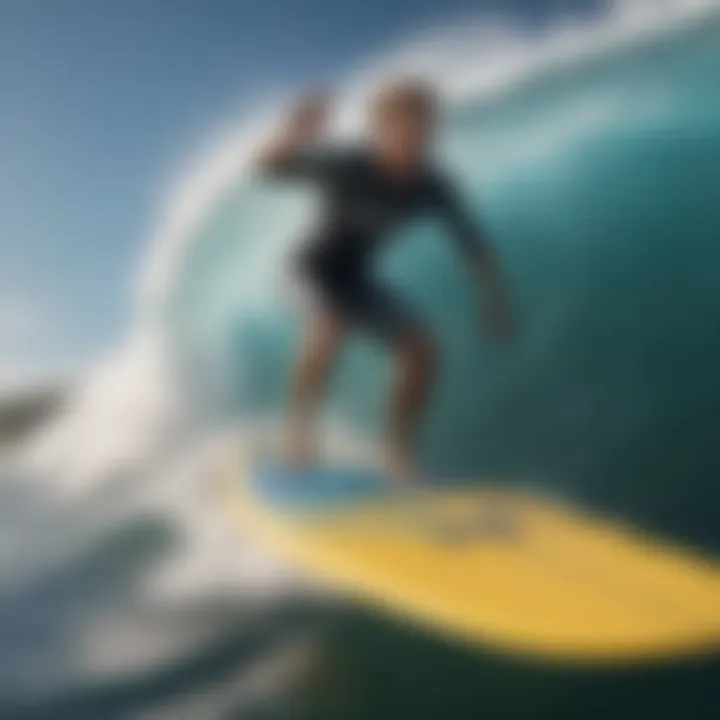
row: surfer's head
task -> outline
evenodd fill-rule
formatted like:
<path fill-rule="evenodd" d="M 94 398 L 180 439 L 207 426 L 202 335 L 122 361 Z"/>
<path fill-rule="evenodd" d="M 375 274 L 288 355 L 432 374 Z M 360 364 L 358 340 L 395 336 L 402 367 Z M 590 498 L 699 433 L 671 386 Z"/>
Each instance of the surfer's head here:
<path fill-rule="evenodd" d="M 374 146 L 383 159 L 398 166 L 413 166 L 422 161 L 433 140 L 438 121 L 439 101 L 438 93 L 434 86 L 424 80 L 416 78 L 399 78 L 388 82 L 382 86 L 376 95 L 372 104 L 372 134 Z"/>

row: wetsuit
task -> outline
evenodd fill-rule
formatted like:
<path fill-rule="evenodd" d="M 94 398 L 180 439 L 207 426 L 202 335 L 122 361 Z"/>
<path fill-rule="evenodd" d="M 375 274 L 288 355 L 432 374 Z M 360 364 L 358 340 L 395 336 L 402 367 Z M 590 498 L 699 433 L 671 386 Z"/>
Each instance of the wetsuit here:
<path fill-rule="evenodd" d="M 312 181 L 320 189 L 324 205 L 321 215 L 303 246 L 299 256 L 299 268 L 328 308 L 350 322 L 361 326 L 389 342 L 396 342 L 410 331 L 421 328 L 422 323 L 410 305 L 396 293 L 381 284 L 372 274 L 372 259 L 394 229 L 402 222 L 427 214 L 439 215 L 447 222 L 451 236 L 463 252 L 475 258 L 483 249 L 482 233 L 455 197 L 454 188 L 436 169 L 424 168 L 411 178 L 400 180 L 391 179 L 378 168 L 371 151 L 360 149 L 325 149 L 301 153 L 272 168 L 271 177 Z"/>

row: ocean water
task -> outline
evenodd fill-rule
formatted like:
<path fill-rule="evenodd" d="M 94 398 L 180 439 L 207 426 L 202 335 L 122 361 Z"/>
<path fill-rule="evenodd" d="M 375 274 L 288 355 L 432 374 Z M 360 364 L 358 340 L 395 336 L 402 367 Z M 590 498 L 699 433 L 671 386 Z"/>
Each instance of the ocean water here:
<path fill-rule="evenodd" d="M 254 183 L 243 174 L 244 130 L 230 136 L 172 197 L 141 282 L 137 333 L 83 383 L 68 411 L 32 441 L 0 485 L 3 549 L 0 553 L 0 718 L 189 718 L 574 718 L 715 718 L 720 670 L 712 659 L 651 668 L 597 670 L 551 667 L 489 649 L 463 647 L 325 597 L 252 539 L 224 525 L 208 489 L 228 427 L 276 416 L 282 408 L 287 372 L 301 332 L 282 268 L 314 201 L 303 190 L 281 192 Z M 558 28 L 542 43 L 511 35 L 489 54 L 436 65 L 423 49 L 403 56 L 436 72 L 454 93 L 440 148 L 499 248 L 512 285 L 519 324 L 514 344 L 495 348 L 479 329 L 472 289 L 440 226 L 428 221 L 406 229 L 384 256 L 378 270 L 403 289 L 426 315 L 444 350 L 443 376 L 423 433 L 423 458 L 441 477 L 500 477 L 596 508 L 716 555 L 719 551 L 720 331 L 720 245 L 720 95 L 720 20 L 711 11 L 690 23 L 681 11 L 701 5 L 669 2 L 665 19 L 618 11 L 588 28 Z M 329 401 L 329 415 L 361 438 L 381 434 L 389 367 L 384 351 L 360 336 L 345 357 Z M 464 48 L 483 44 L 465 29 Z"/>

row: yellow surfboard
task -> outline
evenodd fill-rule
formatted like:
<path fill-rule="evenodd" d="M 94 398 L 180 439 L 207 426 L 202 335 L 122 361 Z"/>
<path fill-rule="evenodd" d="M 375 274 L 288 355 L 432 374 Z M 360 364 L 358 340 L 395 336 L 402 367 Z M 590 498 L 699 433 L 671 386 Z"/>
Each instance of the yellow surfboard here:
<path fill-rule="evenodd" d="M 394 493 L 381 474 L 348 465 L 292 473 L 271 465 L 253 464 L 247 455 L 235 452 L 222 468 L 220 487 L 222 502 L 236 522 L 256 533 L 281 553 L 351 595 L 418 621 L 426 626 L 468 640 L 564 661 L 613 662 L 669 657 L 716 650 L 720 647 L 720 567 L 710 560 L 666 542 L 652 539 L 630 528 L 532 494 L 479 485 L 438 491 L 408 498 Z"/>

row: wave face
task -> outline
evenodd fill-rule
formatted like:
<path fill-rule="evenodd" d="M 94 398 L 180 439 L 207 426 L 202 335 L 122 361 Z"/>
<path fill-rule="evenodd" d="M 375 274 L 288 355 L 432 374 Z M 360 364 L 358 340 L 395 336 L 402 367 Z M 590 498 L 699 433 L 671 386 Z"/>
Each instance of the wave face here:
<path fill-rule="evenodd" d="M 468 199 L 497 242 L 514 288 L 520 325 L 518 341 L 511 349 L 494 349 L 480 334 L 472 290 L 440 227 L 429 222 L 409 228 L 398 237 L 379 268 L 424 310 L 444 349 L 444 373 L 425 429 L 426 460 L 445 475 L 499 474 L 526 478 L 562 494 L 580 494 L 719 548 L 720 539 L 699 498 L 719 497 L 712 479 L 720 465 L 712 435 L 717 423 L 720 338 L 711 319 L 720 311 L 720 286 L 716 277 L 720 207 L 715 199 L 720 173 L 720 99 L 714 89 L 720 64 L 717 25 L 668 39 L 549 73 L 491 99 L 468 97 L 454 106 L 443 141 L 443 154 L 465 182 Z M 213 410 L 233 414 L 277 414 L 282 408 L 288 369 L 299 338 L 297 318 L 283 305 L 282 254 L 308 216 L 309 198 L 274 192 L 242 180 L 206 219 L 172 293 L 168 314 L 178 349 L 201 395 Z M 345 358 L 330 399 L 331 411 L 367 435 L 380 432 L 387 388 L 387 357 L 360 338 Z"/>

